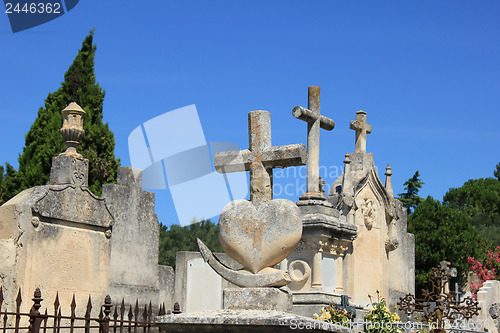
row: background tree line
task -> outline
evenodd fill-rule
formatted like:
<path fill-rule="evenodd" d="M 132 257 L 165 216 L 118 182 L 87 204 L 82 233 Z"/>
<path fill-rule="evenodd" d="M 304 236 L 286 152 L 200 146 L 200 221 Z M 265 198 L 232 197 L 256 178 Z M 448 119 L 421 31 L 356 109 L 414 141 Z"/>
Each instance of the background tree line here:
<path fill-rule="evenodd" d="M 417 195 L 423 184 L 418 171 L 405 184 L 405 192 L 400 194 L 399 198 L 408 211 L 408 231 L 415 235 L 416 292 L 420 293 L 421 289 L 429 287 L 427 278 L 429 271 L 443 260 L 451 262 L 452 266 L 457 268 L 458 276 L 451 282 L 459 282 L 463 288 L 469 268 L 468 258 L 473 257 L 481 261 L 486 259 L 487 250 L 493 251 L 500 243 L 500 162 L 493 173 L 494 177 L 467 180 L 462 187 L 450 188 L 440 201 L 429 196 L 424 199 Z"/>

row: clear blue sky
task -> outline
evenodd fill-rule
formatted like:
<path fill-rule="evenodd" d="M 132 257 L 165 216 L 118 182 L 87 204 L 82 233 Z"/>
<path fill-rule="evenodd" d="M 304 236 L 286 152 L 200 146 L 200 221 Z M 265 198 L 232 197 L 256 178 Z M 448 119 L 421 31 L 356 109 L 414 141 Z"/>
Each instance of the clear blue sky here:
<path fill-rule="evenodd" d="M 24 144 L 24 137 L 48 93 L 57 89 L 89 30 L 95 27 L 96 59 L 96 79 L 106 91 L 103 117 L 115 134 L 117 155 L 124 166 L 130 165 L 128 150 L 128 136 L 133 129 L 150 119 L 171 110 L 196 103 L 207 142 L 235 142 L 243 148 L 248 147 L 247 112 L 263 108 L 271 112 L 273 145 L 306 143 L 306 124 L 292 117 L 291 110 L 296 105 L 307 106 L 307 86 L 321 86 L 321 112 L 336 121 L 336 128 L 330 132 L 322 131 L 320 165 L 341 168 L 345 152 L 354 152 L 354 132 L 348 127 L 359 109 L 367 110 L 373 133 L 368 136 L 367 151 L 373 153 L 381 178 L 388 162 L 392 165 L 395 193 L 403 192 L 403 183 L 418 169 L 425 184 L 420 194 L 440 199 L 450 187 L 458 187 L 471 178 L 490 177 L 500 158 L 500 2 L 496 0 L 408 1 L 355 0 L 301 1 L 124 1 L 80 0 L 79 4 L 68 13 L 46 24 L 18 33 L 12 33 L 5 12 L 0 13 L 0 161 L 17 165 L 17 157 Z M 168 191 L 157 192 L 156 210 L 160 221 L 165 224 L 178 223 Z M 329 172 L 325 181 L 330 185 L 337 176 Z M 298 196 L 280 196 L 296 201 Z"/>

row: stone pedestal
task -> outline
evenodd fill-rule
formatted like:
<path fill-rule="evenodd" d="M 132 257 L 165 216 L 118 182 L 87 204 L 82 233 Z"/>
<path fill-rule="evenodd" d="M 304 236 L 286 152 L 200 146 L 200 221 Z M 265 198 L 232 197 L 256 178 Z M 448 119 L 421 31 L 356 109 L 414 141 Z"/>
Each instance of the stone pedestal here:
<path fill-rule="evenodd" d="M 250 310 L 272 310 L 286 312 L 291 312 L 292 308 L 292 295 L 286 291 L 276 288 L 241 288 L 229 289 L 230 288 L 224 290 L 223 295 L 223 308 L 226 310 L 241 310 L 245 309 Z"/>
<path fill-rule="evenodd" d="M 263 333 L 270 332 L 274 333 L 295 332 L 299 331 L 303 333 L 324 332 L 354 333 L 354 331 L 348 328 L 320 321 L 310 318 L 277 311 L 259 310 L 221 310 L 217 311 L 205 311 L 201 312 L 161 316 L 157 318 L 157 324 L 161 331 L 170 332 L 188 332 L 209 333 L 220 332 L 229 333 L 233 332 L 238 333 L 245 333 L 256 332 Z"/>
<path fill-rule="evenodd" d="M 320 313 L 321 308 L 333 303 L 340 303 L 340 296 L 346 293 L 344 285 L 346 278 L 344 274 L 344 255 L 352 250 L 352 241 L 356 236 L 357 232 L 355 226 L 341 219 L 339 213 L 331 202 L 317 198 L 303 199 L 297 202 L 302 214 L 303 232 L 302 238 L 294 253 L 290 256 L 286 265 L 293 282 L 288 286 L 293 294 L 293 312 L 305 316 L 311 316 L 315 313 Z M 303 274 L 295 274 L 295 270 L 304 271 L 310 270 L 310 277 Z M 301 280 L 295 277 L 302 276 Z"/>

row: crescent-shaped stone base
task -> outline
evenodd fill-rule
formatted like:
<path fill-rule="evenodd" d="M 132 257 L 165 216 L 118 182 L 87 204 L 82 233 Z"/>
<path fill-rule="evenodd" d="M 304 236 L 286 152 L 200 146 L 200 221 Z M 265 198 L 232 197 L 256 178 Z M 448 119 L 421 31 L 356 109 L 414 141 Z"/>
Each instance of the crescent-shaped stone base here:
<path fill-rule="evenodd" d="M 216 258 L 208 247 L 199 239 L 197 239 L 199 249 L 201 254 L 204 259 L 221 277 L 238 286 L 243 287 L 281 287 L 290 283 L 291 279 L 287 273 L 276 269 L 268 268 L 256 274 L 250 273 L 252 272 L 242 270 L 238 271 L 233 270 L 226 266 Z"/>

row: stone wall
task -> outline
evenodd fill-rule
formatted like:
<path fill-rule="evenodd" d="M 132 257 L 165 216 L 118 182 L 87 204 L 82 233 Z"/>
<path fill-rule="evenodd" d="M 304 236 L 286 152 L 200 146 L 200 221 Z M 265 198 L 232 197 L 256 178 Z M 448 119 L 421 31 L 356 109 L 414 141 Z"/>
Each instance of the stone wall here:
<path fill-rule="evenodd" d="M 490 280 L 485 282 L 484 282 L 483 286 L 478 290 L 477 295 L 477 300 L 481 309 L 478 316 L 473 318 L 480 321 L 481 325 L 483 322 L 485 325 L 479 329 L 486 332 L 485 328 L 490 332 L 498 333 L 498 329 L 490 313 L 490 309 L 494 303 L 500 303 L 500 281 L 496 280 Z M 495 321 L 498 323 L 499 318 L 495 318 Z"/>

